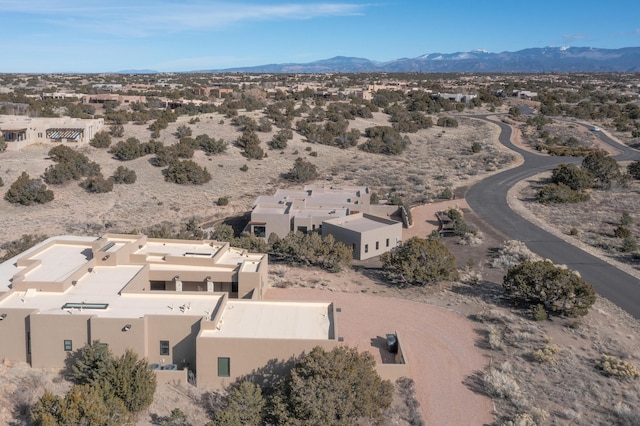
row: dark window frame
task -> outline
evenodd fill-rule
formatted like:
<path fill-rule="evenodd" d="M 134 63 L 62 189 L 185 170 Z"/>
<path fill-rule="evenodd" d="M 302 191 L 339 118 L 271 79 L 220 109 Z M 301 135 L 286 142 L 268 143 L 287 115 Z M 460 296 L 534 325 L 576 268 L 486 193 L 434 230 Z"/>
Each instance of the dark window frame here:
<path fill-rule="evenodd" d="M 170 341 L 166 340 L 160 340 L 160 355 L 163 356 L 169 356 L 170 354 Z"/>

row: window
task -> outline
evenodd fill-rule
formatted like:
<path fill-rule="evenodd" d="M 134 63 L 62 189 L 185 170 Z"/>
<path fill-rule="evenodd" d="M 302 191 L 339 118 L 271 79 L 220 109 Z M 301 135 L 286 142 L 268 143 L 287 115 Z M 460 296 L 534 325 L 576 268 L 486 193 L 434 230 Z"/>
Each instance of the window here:
<path fill-rule="evenodd" d="M 73 349 L 72 340 L 64 340 L 64 351 L 69 352 L 73 351 Z"/>
<path fill-rule="evenodd" d="M 386 247 L 389 247 L 390 243 L 390 241 L 387 237 L 386 242 Z"/>
<path fill-rule="evenodd" d="M 161 340 L 160 343 L 160 355 L 167 356 L 170 354 L 170 343 L 169 341 Z"/>
<path fill-rule="evenodd" d="M 257 237 L 262 237 L 262 238 L 266 237 L 266 226 L 255 226 L 253 227 L 254 235 Z"/>
<path fill-rule="evenodd" d="M 369 245 L 367 244 L 365 244 L 365 248 L 364 252 L 367 253 L 369 252 Z"/>
<path fill-rule="evenodd" d="M 380 242 L 376 241 L 376 250 L 379 250 L 379 243 Z"/>
<path fill-rule="evenodd" d="M 226 357 L 219 357 L 218 360 L 218 377 L 230 377 L 230 358 Z"/>

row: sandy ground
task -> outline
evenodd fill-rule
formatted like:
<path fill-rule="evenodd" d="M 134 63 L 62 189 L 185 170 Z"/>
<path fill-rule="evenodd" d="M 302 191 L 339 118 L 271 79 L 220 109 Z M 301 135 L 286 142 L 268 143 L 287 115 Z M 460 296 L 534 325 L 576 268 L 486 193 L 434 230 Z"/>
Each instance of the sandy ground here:
<path fill-rule="evenodd" d="M 488 361 L 473 343 L 478 338 L 469 321 L 457 313 L 438 307 L 411 301 L 364 294 L 300 288 L 278 289 L 268 289 L 266 300 L 330 300 L 343 309 L 338 318 L 339 332 L 347 345 L 356 347 L 362 351 L 369 351 L 379 358 L 379 349 L 373 346 L 372 340 L 384 337 L 386 333 L 398 331 L 402 339 L 401 343 L 406 349 L 406 355 L 415 384 L 416 396 L 421 405 L 420 410 L 427 425 L 479 425 L 493 422 L 491 399 L 487 397 L 474 393 L 463 383 L 467 377 L 484 368 Z"/>

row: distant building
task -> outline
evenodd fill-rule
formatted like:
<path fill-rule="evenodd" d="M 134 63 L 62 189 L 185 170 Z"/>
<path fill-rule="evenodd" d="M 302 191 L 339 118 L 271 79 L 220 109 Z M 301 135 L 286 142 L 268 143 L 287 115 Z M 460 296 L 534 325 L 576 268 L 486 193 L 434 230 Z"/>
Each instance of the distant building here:
<path fill-rule="evenodd" d="M 104 125 L 104 119 L 46 118 L 33 118 L 21 116 L 12 116 L 4 115 L 0 117 L 0 130 L 7 144 L 7 149 L 12 150 L 19 149 L 30 144 L 39 143 L 61 143 L 84 144 L 89 143 L 96 133 L 100 131 Z"/>
<path fill-rule="evenodd" d="M 466 103 L 477 97 L 477 95 L 464 94 L 460 93 L 434 93 L 430 95 L 434 99 L 445 99 L 456 102 L 462 102 Z"/>
<path fill-rule="evenodd" d="M 267 239 L 272 233 L 281 238 L 286 237 L 290 232 L 297 231 L 305 233 L 318 232 L 325 236 L 331 233 L 337 241 L 342 242 L 353 249 L 354 259 L 364 259 L 378 255 L 395 247 L 402 237 L 402 223 L 372 215 L 372 211 L 390 213 L 397 210 L 397 206 L 371 206 L 370 201 L 370 193 L 368 187 L 332 187 L 309 185 L 302 190 L 277 190 L 273 196 L 261 196 L 256 198 L 247 230 L 257 236 Z"/>
<path fill-rule="evenodd" d="M 358 260 L 363 260 L 378 256 L 393 249 L 400 243 L 402 236 L 402 223 L 395 221 L 361 213 L 351 215 L 323 221 L 322 232 L 323 236 L 331 235 L 337 240 L 352 248 L 353 257 Z"/>

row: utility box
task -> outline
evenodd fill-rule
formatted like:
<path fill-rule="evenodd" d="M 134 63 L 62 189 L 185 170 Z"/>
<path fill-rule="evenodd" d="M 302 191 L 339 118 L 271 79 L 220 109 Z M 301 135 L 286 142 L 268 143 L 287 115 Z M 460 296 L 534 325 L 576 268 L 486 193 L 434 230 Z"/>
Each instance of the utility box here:
<path fill-rule="evenodd" d="M 387 346 L 387 350 L 391 353 L 397 353 L 398 351 L 398 342 L 396 334 L 386 334 Z"/>

